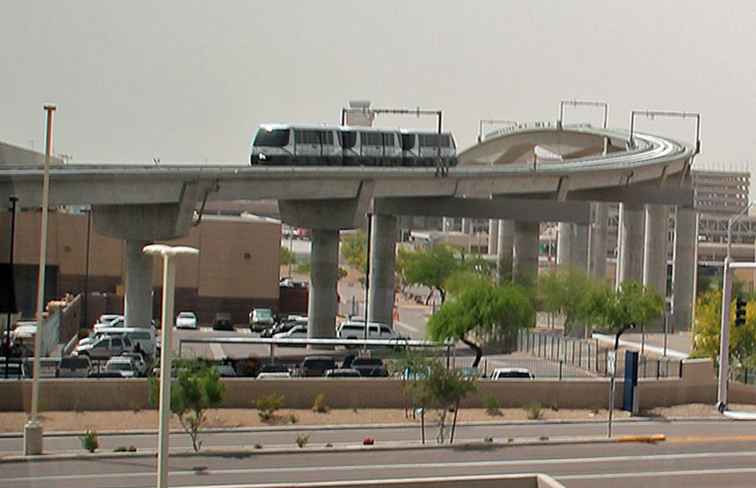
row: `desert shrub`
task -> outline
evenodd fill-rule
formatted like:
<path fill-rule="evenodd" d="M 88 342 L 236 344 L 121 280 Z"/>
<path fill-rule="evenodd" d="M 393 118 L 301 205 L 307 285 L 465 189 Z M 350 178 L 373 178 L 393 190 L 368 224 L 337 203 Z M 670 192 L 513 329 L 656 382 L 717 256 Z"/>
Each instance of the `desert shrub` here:
<path fill-rule="evenodd" d="M 490 416 L 501 416 L 500 404 L 497 398 L 492 394 L 487 394 L 482 397 L 482 403 L 485 409 L 486 413 Z"/>
<path fill-rule="evenodd" d="M 296 444 L 297 444 L 299 448 L 303 448 L 309 443 L 310 435 L 308 434 L 298 434 L 296 438 Z"/>
<path fill-rule="evenodd" d="M 99 447 L 99 443 L 97 434 L 96 430 L 92 429 L 87 429 L 84 434 L 80 438 L 81 444 L 84 449 L 93 454 Z"/>
<path fill-rule="evenodd" d="M 258 411 L 258 415 L 261 421 L 267 422 L 273 419 L 276 411 L 282 407 L 284 399 L 284 395 L 277 393 L 271 393 L 271 394 L 258 398 L 255 403 Z"/>
<path fill-rule="evenodd" d="M 525 408 L 528 420 L 537 420 L 542 418 L 543 414 L 543 408 L 540 403 L 535 402 L 528 404 Z"/>
<path fill-rule="evenodd" d="M 320 413 L 328 413 L 329 409 L 328 404 L 327 406 L 325 394 L 321 393 L 315 397 L 312 408 L 313 412 Z"/>

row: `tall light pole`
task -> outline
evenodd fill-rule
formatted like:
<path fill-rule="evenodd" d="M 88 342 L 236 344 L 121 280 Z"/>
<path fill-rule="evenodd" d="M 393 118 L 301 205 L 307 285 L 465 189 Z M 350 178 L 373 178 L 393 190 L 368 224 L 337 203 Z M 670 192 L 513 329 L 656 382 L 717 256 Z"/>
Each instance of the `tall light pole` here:
<path fill-rule="evenodd" d="M 175 274 L 175 264 L 172 258 L 179 255 L 196 255 L 200 252 L 195 248 L 184 246 L 170 246 L 159 244 L 144 246 L 143 252 L 148 255 L 162 255 L 164 263 L 163 278 L 162 314 L 160 384 L 159 423 L 158 477 L 157 488 L 167 488 L 169 447 L 169 425 L 170 417 L 172 342 L 171 334 L 173 326 L 174 314 Z"/>
<path fill-rule="evenodd" d="M 719 365 L 718 384 L 717 407 L 720 412 L 724 412 L 727 408 L 727 389 L 729 373 L 729 330 L 730 304 L 732 297 L 732 279 L 731 272 L 732 264 L 731 251 L 732 229 L 734 223 L 745 215 L 748 211 L 756 202 L 752 202 L 742 210 L 735 216 L 728 219 L 727 242 L 727 253 L 724 261 L 723 272 L 722 305 L 720 324 L 720 344 Z"/>
<path fill-rule="evenodd" d="M 47 247 L 47 232 L 49 197 L 49 167 L 52 149 L 52 129 L 53 113 L 56 109 L 55 105 L 44 105 L 47 116 L 46 127 L 46 142 L 44 166 L 42 198 L 39 266 L 38 277 L 36 317 L 36 327 L 34 343 L 33 372 L 31 407 L 31 415 L 24 428 L 24 454 L 29 455 L 37 455 L 42 454 L 43 446 L 43 433 L 41 423 L 38 418 L 39 406 L 39 390 L 40 356 L 42 344 L 44 302 L 45 274 Z"/>

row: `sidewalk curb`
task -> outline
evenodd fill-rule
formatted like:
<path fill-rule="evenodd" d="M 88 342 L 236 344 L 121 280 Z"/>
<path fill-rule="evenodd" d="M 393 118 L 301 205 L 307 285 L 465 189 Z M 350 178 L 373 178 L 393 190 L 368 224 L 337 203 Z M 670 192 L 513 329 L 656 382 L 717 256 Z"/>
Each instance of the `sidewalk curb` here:
<path fill-rule="evenodd" d="M 398 423 L 388 423 L 384 424 L 352 424 L 296 425 L 248 427 L 228 427 L 203 429 L 202 434 L 230 434 L 276 432 L 310 432 L 317 431 L 362 430 L 371 429 L 375 430 L 392 429 L 421 429 L 420 424 Z M 530 420 L 484 421 L 458 422 L 457 427 L 487 427 L 569 425 L 584 424 L 605 424 L 608 419 L 553 419 L 536 421 Z M 734 421 L 734 419 L 722 416 L 712 417 L 701 416 L 693 417 L 677 416 L 673 417 L 634 417 L 614 419 L 613 423 L 671 422 L 677 422 Z M 97 435 L 102 437 L 113 436 L 126 436 L 133 435 L 137 436 L 158 435 L 158 429 L 135 429 L 133 430 L 124 430 L 98 431 Z M 72 437 L 84 435 L 85 431 L 53 431 L 44 433 L 45 438 Z M 23 432 L 0 433 L 0 439 L 6 439 L 23 438 Z M 182 429 L 174 429 L 169 432 L 176 435 L 186 434 Z"/>
<path fill-rule="evenodd" d="M 259 449 L 245 446 L 222 448 L 210 448 L 196 453 L 189 449 L 176 449 L 170 453 L 171 457 L 210 457 L 299 454 L 360 452 L 379 451 L 436 450 L 496 449 L 510 447 L 547 446 L 594 444 L 607 444 L 637 442 L 654 443 L 664 441 L 666 437 L 662 434 L 646 435 L 619 436 L 614 438 L 600 437 L 576 437 L 529 439 L 486 442 L 467 440 L 454 445 L 422 444 L 416 442 L 387 442 L 383 444 L 368 446 L 354 444 L 329 447 L 279 448 Z M 136 452 L 109 452 L 93 453 L 67 452 L 45 455 L 9 455 L 0 457 L 0 464 L 31 462 L 133 458 L 151 458 L 157 456 L 157 450 L 152 448 Z"/>

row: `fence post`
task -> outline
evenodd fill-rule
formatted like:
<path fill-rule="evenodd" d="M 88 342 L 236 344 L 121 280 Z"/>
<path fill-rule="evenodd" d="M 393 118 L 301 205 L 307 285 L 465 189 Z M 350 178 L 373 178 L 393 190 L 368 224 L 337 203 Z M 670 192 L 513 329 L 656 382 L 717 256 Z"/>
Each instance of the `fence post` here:
<path fill-rule="evenodd" d="M 557 343 L 557 350 L 556 355 L 558 360 L 559 359 L 561 363 L 561 349 L 562 351 L 561 345 L 562 339 L 563 338 L 559 337 Z"/>
<path fill-rule="evenodd" d="M 657 368 L 656 377 L 657 381 L 659 380 L 660 376 L 660 364 L 661 364 L 659 360 L 658 359 L 656 360 Z"/>
<path fill-rule="evenodd" d="M 644 355 L 643 359 L 644 361 L 643 374 L 643 378 L 646 378 L 647 376 L 647 365 L 648 361 L 646 357 Z"/>
<path fill-rule="evenodd" d="M 581 367 L 582 369 L 582 341 L 577 344 L 579 344 L 578 353 L 578 367 Z"/>
<path fill-rule="evenodd" d="M 748 368 L 744 368 L 744 382 L 747 386 L 748 384 Z"/>
<path fill-rule="evenodd" d="M 595 346 L 595 368 L 596 372 L 600 372 L 599 367 L 599 356 L 598 341 L 596 341 Z"/>
<path fill-rule="evenodd" d="M 559 365 L 559 379 L 561 382 L 562 378 L 562 374 L 563 362 L 560 358 Z"/>

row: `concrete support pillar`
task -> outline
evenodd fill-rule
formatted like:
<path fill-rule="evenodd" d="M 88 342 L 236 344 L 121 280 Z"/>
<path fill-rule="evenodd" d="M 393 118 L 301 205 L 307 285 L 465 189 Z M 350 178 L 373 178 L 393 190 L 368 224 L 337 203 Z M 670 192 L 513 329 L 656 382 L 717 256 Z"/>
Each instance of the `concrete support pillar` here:
<path fill-rule="evenodd" d="M 674 330 L 690 330 L 693 322 L 693 305 L 695 297 L 697 270 L 697 245 L 698 223 L 697 213 L 694 209 L 678 207 L 676 214 L 674 248 L 673 283 L 673 314 L 672 318 Z"/>
<path fill-rule="evenodd" d="M 589 226 L 582 224 L 565 223 L 561 222 L 558 228 L 557 257 L 557 265 L 561 267 L 567 267 L 587 272 L 588 268 L 588 254 Z"/>
<path fill-rule="evenodd" d="M 539 242 L 539 223 L 535 222 L 516 222 L 514 224 L 513 270 L 513 280 L 517 283 L 526 286 L 531 286 L 535 284 L 538 272 Z"/>
<path fill-rule="evenodd" d="M 646 205 L 645 212 L 645 220 L 643 284 L 658 293 L 661 297 L 666 297 L 667 283 L 667 239 L 668 217 L 668 208 L 663 205 Z"/>
<path fill-rule="evenodd" d="M 558 227 L 557 254 L 557 265 L 560 267 L 569 266 L 571 265 L 573 224 L 565 222 L 559 222 Z"/>
<path fill-rule="evenodd" d="M 589 237 L 589 226 L 584 224 L 573 224 L 574 234 L 571 246 L 571 261 L 574 268 L 585 273 L 588 273 Z"/>
<path fill-rule="evenodd" d="M 497 255 L 498 251 L 498 238 L 499 220 L 495 219 L 489 219 L 488 244 L 488 255 Z"/>
<path fill-rule="evenodd" d="M 497 281 L 499 284 L 512 280 L 513 251 L 514 241 L 514 222 L 510 220 L 499 220 L 498 231 L 497 268 Z"/>
<path fill-rule="evenodd" d="M 339 230 L 333 230 L 313 229 L 311 240 L 311 269 L 308 305 L 308 338 L 328 338 L 335 337 L 335 319 L 337 312 L 337 289 L 339 246 Z"/>
<path fill-rule="evenodd" d="M 644 210 L 643 205 L 621 203 L 620 206 L 620 253 L 619 258 L 617 286 L 626 281 L 636 281 L 641 282 L 643 274 L 643 262 L 644 228 L 643 224 L 644 214 Z"/>
<path fill-rule="evenodd" d="M 601 202 L 592 202 L 593 212 L 593 221 L 591 225 L 589 237 L 589 274 L 596 278 L 603 279 L 607 279 L 607 245 L 608 223 L 608 204 Z"/>
<path fill-rule="evenodd" d="M 448 217 L 443 217 L 442 220 L 442 231 L 447 232 L 451 231 L 453 227 L 453 219 Z"/>
<path fill-rule="evenodd" d="M 472 219 L 468 218 L 464 218 L 462 219 L 461 228 L 461 232 L 465 234 L 471 234 L 472 232 Z"/>
<path fill-rule="evenodd" d="M 368 315 L 368 321 L 393 325 L 393 313 L 395 294 L 395 256 L 397 232 L 397 220 L 396 216 L 373 214 L 372 219 L 371 250 L 370 261 L 370 281 Z"/>
<path fill-rule="evenodd" d="M 139 240 L 126 240 L 126 276 L 124 306 L 125 312 L 125 326 L 130 327 L 142 327 L 147 328 L 151 327 L 153 301 L 152 296 L 153 268 L 153 257 L 142 253 L 142 248 L 151 242 Z"/>

